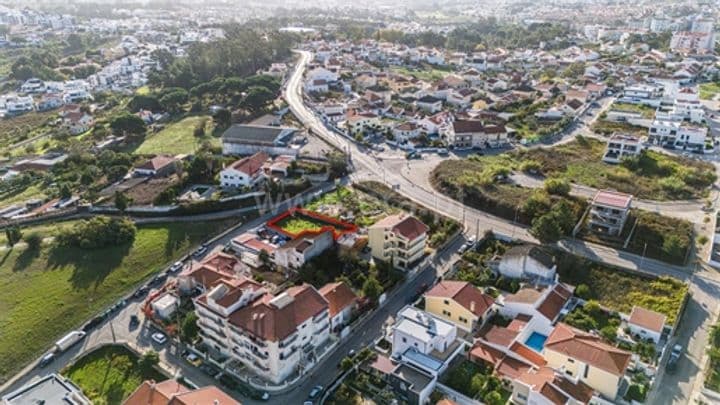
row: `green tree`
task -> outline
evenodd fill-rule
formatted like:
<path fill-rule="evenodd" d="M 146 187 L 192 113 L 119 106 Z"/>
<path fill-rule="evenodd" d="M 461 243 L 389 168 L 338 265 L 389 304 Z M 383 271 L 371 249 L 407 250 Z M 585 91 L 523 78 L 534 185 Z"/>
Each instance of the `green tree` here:
<path fill-rule="evenodd" d="M 36 232 L 32 232 L 32 233 L 25 235 L 23 239 L 27 245 L 29 250 L 36 251 L 42 246 L 43 237 L 40 233 Z"/>
<path fill-rule="evenodd" d="M 141 118 L 135 115 L 127 113 L 123 113 L 113 118 L 110 123 L 110 126 L 114 133 L 130 136 L 135 136 L 144 135 L 146 131 L 146 124 Z"/>
<path fill-rule="evenodd" d="M 142 355 L 142 356 L 138 362 L 139 367 L 145 372 L 148 372 L 154 369 L 153 368 L 159 364 L 159 356 L 157 352 L 150 350 Z"/>
<path fill-rule="evenodd" d="M 130 203 L 130 198 L 126 196 L 123 192 L 117 191 L 116 190 L 114 197 L 114 201 L 115 207 L 121 211 L 123 213 L 125 212 L 128 207 Z"/>
<path fill-rule="evenodd" d="M 484 398 L 484 402 L 489 405 L 503 405 L 503 401 L 502 396 L 499 392 L 495 391 L 490 391 Z"/>
<path fill-rule="evenodd" d="M 590 291 L 589 287 L 585 284 L 581 284 L 576 287 L 575 291 L 575 295 L 580 298 L 583 299 L 589 299 L 590 297 Z"/>
<path fill-rule="evenodd" d="M 382 292 L 382 286 L 377 279 L 375 275 L 371 274 L 365 281 L 363 284 L 362 289 L 364 296 L 372 301 L 376 301 Z"/>
<path fill-rule="evenodd" d="M 160 103 L 157 97 L 153 95 L 135 95 L 128 104 L 128 108 L 133 112 L 137 112 L 141 110 L 149 110 L 155 112 L 160 111 L 161 109 Z"/>
<path fill-rule="evenodd" d="M 183 341 L 188 342 L 193 342 L 197 339 L 199 332 L 199 328 L 197 324 L 198 318 L 197 314 L 193 311 L 188 313 L 182 323 L 181 328 L 181 337 Z"/>
<path fill-rule="evenodd" d="M 671 234 L 666 236 L 663 242 L 662 248 L 663 252 L 671 258 L 675 259 L 680 260 L 684 257 L 685 251 L 685 245 L 679 236 L 674 234 Z"/>
<path fill-rule="evenodd" d="M 225 109 L 220 109 L 215 112 L 213 117 L 218 127 L 223 128 L 230 126 L 231 122 L 232 116 L 229 110 Z"/>
<path fill-rule="evenodd" d="M 252 111 L 259 111 L 263 109 L 269 103 L 275 98 L 275 94 L 271 92 L 268 88 L 261 86 L 253 86 L 248 89 L 247 95 L 243 101 L 243 106 L 248 109 Z"/>
<path fill-rule="evenodd" d="M 346 356 L 341 361 L 340 366 L 343 371 L 346 371 L 350 369 L 354 366 L 354 363 L 352 359 Z"/>
<path fill-rule="evenodd" d="M 177 113 L 181 111 L 183 106 L 188 100 L 188 92 L 182 89 L 177 89 L 177 90 L 167 93 L 159 99 L 160 106 L 167 111 L 173 113 Z"/>
<path fill-rule="evenodd" d="M 14 226 L 12 227 L 6 228 L 5 232 L 7 244 L 11 249 L 16 244 L 22 239 L 22 232 L 19 227 Z"/>
<path fill-rule="evenodd" d="M 67 183 L 63 183 L 60 187 L 59 191 L 59 195 L 61 199 L 68 199 L 72 197 L 72 191 L 70 187 Z"/>
<path fill-rule="evenodd" d="M 549 214 L 545 214 L 536 218 L 532 221 L 532 226 L 530 230 L 531 234 L 543 243 L 553 243 L 558 241 L 562 237 L 563 233 L 561 228 L 558 222 L 554 216 Z"/>

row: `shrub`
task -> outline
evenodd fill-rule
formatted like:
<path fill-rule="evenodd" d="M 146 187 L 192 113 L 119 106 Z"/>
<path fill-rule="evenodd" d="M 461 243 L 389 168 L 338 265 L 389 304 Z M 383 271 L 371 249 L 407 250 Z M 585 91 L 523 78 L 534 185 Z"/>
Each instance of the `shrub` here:
<path fill-rule="evenodd" d="M 571 190 L 571 186 L 567 180 L 558 178 L 549 178 L 544 183 L 544 187 L 546 191 L 550 194 L 563 196 L 567 196 Z"/>
<path fill-rule="evenodd" d="M 117 245 L 122 245 L 130 243 L 134 240 L 136 232 L 136 228 L 133 222 L 126 218 L 112 218 L 101 216 L 79 222 L 72 227 L 61 231 L 57 237 L 56 242 L 58 246 L 75 247 L 85 249 L 94 249 Z"/>
<path fill-rule="evenodd" d="M 590 297 L 590 291 L 589 287 L 585 284 L 581 284 L 576 287 L 575 291 L 575 295 L 582 299 L 589 299 Z"/>
<path fill-rule="evenodd" d="M 539 173 L 541 170 L 541 164 L 538 162 L 534 160 L 526 160 L 522 162 L 520 166 L 520 170 L 524 172 L 533 174 L 535 173 Z"/>
<path fill-rule="evenodd" d="M 36 232 L 33 232 L 29 234 L 24 236 L 24 240 L 27 244 L 28 245 L 28 249 L 32 250 L 36 250 L 39 249 L 42 243 L 43 238 L 40 234 Z"/>

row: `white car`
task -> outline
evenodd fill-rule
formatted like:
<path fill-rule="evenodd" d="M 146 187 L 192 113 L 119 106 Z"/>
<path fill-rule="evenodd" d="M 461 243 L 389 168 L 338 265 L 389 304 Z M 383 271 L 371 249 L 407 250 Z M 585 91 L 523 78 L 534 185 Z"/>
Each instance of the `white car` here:
<path fill-rule="evenodd" d="M 182 269 L 184 265 L 182 264 L 184 263 L 179 261 L 175 263 L 169 268 L 169 272 L 171 273 L 175 273 Z"/>
<path fill-rule="evenodd" d="M 167 342 L 167 337 L 162 333 L 158 332 L 153 334 L 152 333 L 151 339 L 155 342 L 160 345 L 162 345 Z"/>

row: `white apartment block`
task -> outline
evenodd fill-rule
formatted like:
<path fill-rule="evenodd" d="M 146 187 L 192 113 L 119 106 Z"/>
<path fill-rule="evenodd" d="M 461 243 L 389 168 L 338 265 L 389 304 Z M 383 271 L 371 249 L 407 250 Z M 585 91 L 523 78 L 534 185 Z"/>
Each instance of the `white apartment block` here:
<path fill-rule="evenodd" d="M 368 229 L 369 246 L 373 257 L 380 260 L 393 263 L 396 268 L 405 269 L 422 257 L 427 243 L 427 237 L 428 227 L 423 223 L 414 217 L 403 214 L 395 214 L 387 217 L 377 222 Z"/>
<path fill-rule="evenodd" d="M 670 44 L 670 49 L 672 52 L 687 53 L 706 53 L 713 52 L 714 48 L 714 34 L 711 32 L 701 32 L 679 31 L 673 34 Z"/>
<path fill-rule="evenodd" d="M 620 134 L 614 134 L 609 140 L 602 160 L 608 163 L 612 163 L 616 164 L 621 162 L 625 158 L 637 156 L 641 153 L 642 149 L 640 139 L 630 135 Z"/>
<path fill-rule="evenodd" d="M 311 366 L 317 359 L 316 349 L 329 339 L 330 325 L 328 303 L 314 287 L 307 285 L 295 286 L 278 295 L 269 294 L 261 284 L 249 279 L 220 280 L 213 288 L 194 300 L 202 340 L 212 349 L 241 363 L 254 373 L 274 383 L 281 383 L 301 367 Z"/>

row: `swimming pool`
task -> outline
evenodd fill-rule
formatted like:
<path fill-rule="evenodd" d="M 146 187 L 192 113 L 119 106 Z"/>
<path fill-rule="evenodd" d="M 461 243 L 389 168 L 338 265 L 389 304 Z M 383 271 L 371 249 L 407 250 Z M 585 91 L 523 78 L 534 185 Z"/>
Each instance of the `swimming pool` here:
<path fill-rule="evenodd" d="M 525 342 L 525 345 L 529 347 L 538 352 L 542 352 L 547 336 L 541 334 L 537 332 L 533 332 L 528 338 Z"/>

